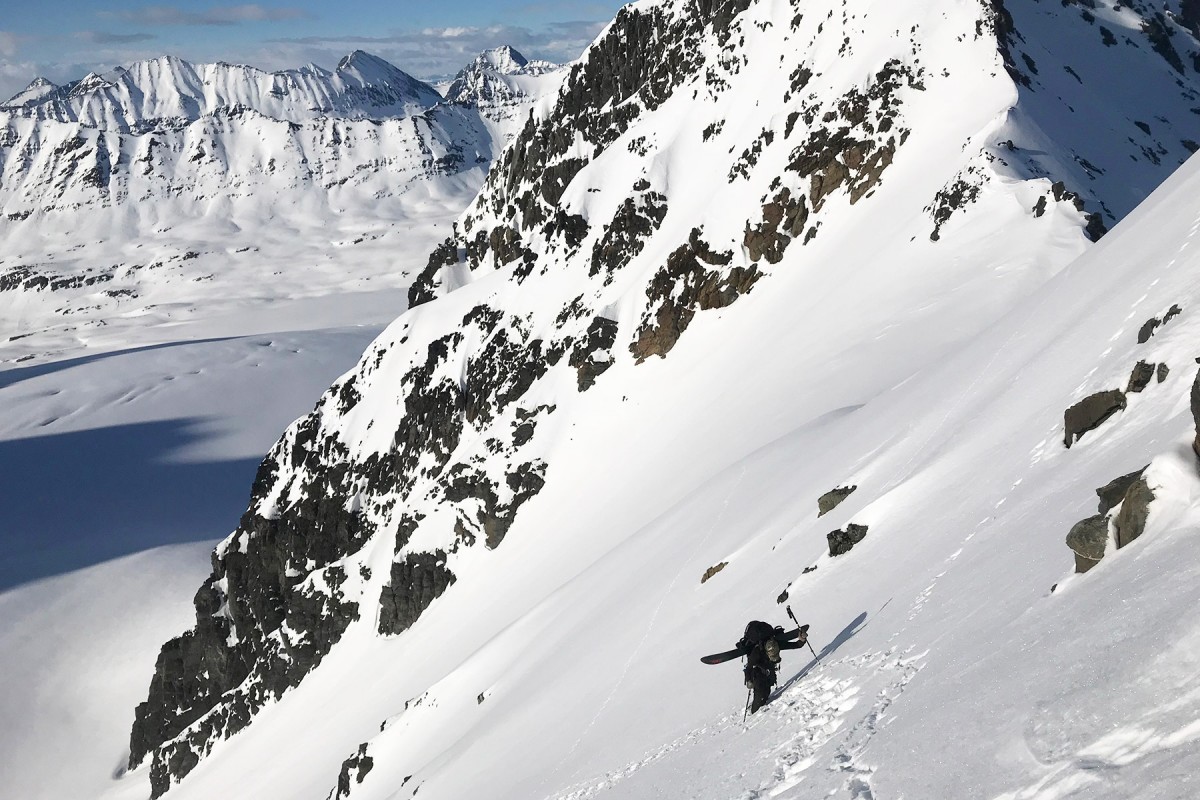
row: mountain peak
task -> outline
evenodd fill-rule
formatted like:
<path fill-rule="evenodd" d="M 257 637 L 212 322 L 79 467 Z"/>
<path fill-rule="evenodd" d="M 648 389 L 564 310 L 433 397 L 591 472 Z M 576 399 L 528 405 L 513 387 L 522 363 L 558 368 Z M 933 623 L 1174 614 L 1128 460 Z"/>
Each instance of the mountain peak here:
<path fill-rule="evenodd" d="M 510 45 L 503 45 L 482 52 L 458 73 L 446 92 L 446 100 L 459 104 L 484 108 L 511 105 L 529 93 L 529 80 L 560 70 L 558 65 L 543 61 L 530 61 Z"/>
<path fill-rule="evenodd" d="M 29 104 L 38 102 L 60 87 L 44 77 L 38 76 L 27 87 L 10 98 L 1 105 L 5 107 L 19 107 Z"/>
<path fill-rule="evenodd" d="M 387 74 L 401 71 L 388 61 L 359 49 L 353 51 L 342 58 L 335 69 L 336 72 L 356 71 L 362 74 L 373 72 Z"/>
<path fill-rule="evenodd" d="M 519 71 L 525 67 L 529 62 L 523 55 L 514 48 L 508 45 L 502 46 L 484 51 L 476 59 L 474 64 L 480 66 L 489 68 L 505 74 L 511 74 Z"/>

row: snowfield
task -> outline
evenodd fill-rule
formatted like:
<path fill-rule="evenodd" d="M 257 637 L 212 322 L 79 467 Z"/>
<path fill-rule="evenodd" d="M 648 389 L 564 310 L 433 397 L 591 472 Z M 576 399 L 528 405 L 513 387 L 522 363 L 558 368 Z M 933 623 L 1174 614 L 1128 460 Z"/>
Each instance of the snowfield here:
<path fill-rule="evenodd" d="M 1200 87 L 1181 59 L 1200 49 L 1185 8 L 996 2 L 667 0 L 626 7 L 489 170 L 467 211 L 411 218 L 370 252 L 395 255 L 395 272 L 296 281 L 287 292 L 245 266 L 320 258 L 334 237 L 322 234 L 228 263 L 233 296 L 178 293 L 183 321 L 150 307 L 147 326 L 107 313 L 94 345 L 39 327 L 41 357 L 0 370 L 0 446 L 14 566 L 0 570 L 0 708 L 12 724 L 0 736 L 0 796 L 18 798 L 327 798 L 331 800 L 904 798 L 1182 800 L 1196 796 L 1200 769 L 1199 470 L 1190 395 L 1200 356 L 1200 160 L 1190 159 Z M 774 702 L 747 720 L 738 663 L 703 666 L 700 656 L 732 647 L 750 618 L 788 626 L 787 605 L 810 627 L 810 650 L 787 650 Z M 1079 575 L 1065 537 L 1096 510 L 1097 489 L 1140 468 L 1152 498 L 1142 534 Z M 1122 390 L 1122 407 L 1067 447 L 1064 411 L 1104 390 Z M 132 448 L 126 465 L 95 447 L 106 435 Z M 818 499 L 839 486 L 855 490 L 818 519 Z M 830 540 L 865 533 L 836 557 Z"/>

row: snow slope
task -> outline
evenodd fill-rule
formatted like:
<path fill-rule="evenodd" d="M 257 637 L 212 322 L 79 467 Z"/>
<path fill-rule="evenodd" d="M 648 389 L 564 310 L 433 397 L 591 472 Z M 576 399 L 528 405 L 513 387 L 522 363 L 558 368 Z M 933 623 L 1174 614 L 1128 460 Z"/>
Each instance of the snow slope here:
<path fill-rule="evenodd" d="M 1138 2 L 1114 11 L 1038 3 L 760 2 L 643 2 L 624 9 L 570 73 L 558 97 L 541 105 L 409 293 L 413 305 L 275 446 L 258 471 L 247 516 L 216 551 L 191 634 L 168 642 L 132 731 L 131 771 L 108 796 L 412 797 L 665 796 L 1064 796 L 1074 790 L 1128 797 L 1160 763 L 1168 768 L 1149 796 L 1184 797 L 1194 750 L 1189 582 L 1162 570 L 1184 559 L 1192 502 L 1186 311 L 1141 348 L 1134 337 L 1145 319 L 1190 303 L 1186 253 L 1197 217 L 1182 203 L 1197 180 L 1191 166 L 1113 236 L 1088 246 L 1185 157 L 1194 138 L 1195 81 L 1173 62 L 1197 45 L 1159 10 Z M 737 669 L 700 667 L 697 655 L 729 647 L 750 615 L 784 622 L 777 601 L 784 593 L 812 626 L 821 657 L 773 708 L 739 735 Z M 1095 500 L 1091 489 L 1154 459 L 1147 476 L 1159 493 L 1145 537 L 1075 580 L 1063 536 Z M 1123 385 L 1138 355 L 1172 370 L 1069 452 L 1059 446 L 1063 409 L 1091 392 Z M 854 522 L 868 530 L 851 552 L 831 558 L 826 534 Z M 836 485 L 859 487 L 833 514 L 815 520 L 815 499 Z M 1124 592 L 1137 611 L 1106 618 L 1112 596 Z"/>
<path fill-rule="evenodd" d="M 114 750 L 96 746 L 97 742 L 120 743 L 132 719 L 132 707 L 153 672 L 153 662 L 146 657 L 160 639 L 185 629 L 190 615 L 189 593 L 182 589 L 200 579 L 208 567 L 208 542 L 151 549 L 85 570 L 40 581 L 15 592 L 0 593 L 0 611 L 5 623 L 0 628 L 0 666 L 8 691 L 0 692 L 0 715 L 7 723 L 1 740 L 4 766 L 0 796 L 11 798 L 76 798 L 99 796 L 124 768 L 119 746 Z M 70 762 L 54 770 L 49 762 L 66 755 Z"/>

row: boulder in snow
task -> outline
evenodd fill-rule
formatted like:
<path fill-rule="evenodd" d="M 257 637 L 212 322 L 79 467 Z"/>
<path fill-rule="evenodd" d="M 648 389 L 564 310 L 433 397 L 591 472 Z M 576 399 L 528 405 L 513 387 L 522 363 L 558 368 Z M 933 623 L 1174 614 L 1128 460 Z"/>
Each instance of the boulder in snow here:
<path fill-rule="evenodd" d="M 1064 444 L 1068 448 L 1085 433 L 1098 427 L 1115 413 L 1125 408 L 1127 404 L 1125 394 L 1119 390 L 1109 390 L 1090 395 L 1067 409 L 1064 414 L 1065 432 Z"/>
<path fill-rule="evenodd" d="M 845 530 L 836 530 L 828 534 L 829 551 L 831 556 L 838 556 L 850 551 L 856 544 L 864 539 L 868 530 L 868 526 L 853 524 L 848 524 Z"/>
<path fill-rule="evenodd" d="M 1155 495 L 1143 477 L 1130 484 L 1115 520 L 1116 544 L 1118 548 L 1124 547 L 1140 536 L 1145 528 L 1150 503 L 1155 499 Z"/>
<path fill-rule="evenodd" d="M 818 517 L 820 517 L 836 508 L 839 505 L 851 494 L 857 489 L 857 485 L 837 487 L 818 498 Z"/>
<path fill-rule="evenodd" d="M 1108 540 L 1108 517 L 1103 514 L 1098 514 L 1075 523 L 1066 538 L 1067 546 L 1074 552 L 1076 561 L 1076 573 L 1086 573 L 1103 558 Z"/>

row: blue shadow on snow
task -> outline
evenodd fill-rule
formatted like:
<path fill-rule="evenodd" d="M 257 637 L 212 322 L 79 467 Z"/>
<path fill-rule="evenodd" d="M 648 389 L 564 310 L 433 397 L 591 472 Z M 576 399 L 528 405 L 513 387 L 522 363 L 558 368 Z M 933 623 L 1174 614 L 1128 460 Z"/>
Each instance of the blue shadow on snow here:
<path fill-rule="evenodd" d="M 170 454 L 206 435 L 198 430 L 200 419 L 182 418 L 0 442 L 0 586 L 0 593 L 24 583 L 162 545 L 219 539 L 234 529 L 246 506 L 259 458 L 253 458 L 197 463 L 175 463 L 168 461 Z"/>
<path fill-rule="evenodd" d="M 805 677 L 812 669 L 862 630 L 869 616 L 864 610 L 831 641 L 823 647 L 817 655 L 794 676 L 773 691 L 768 702 L 772 701 L 783 693 L 793 685 Z"/>
<path fill-rule="evenodd" d="M 232 340 L 239 337 L 212 337 L 210 338 L 162 343 L 75 357 L 59 361 L 0 369 L 0 389 L 4 389 L 26 380 L 50 374 L 110 358 L 163 349 Z"/>

